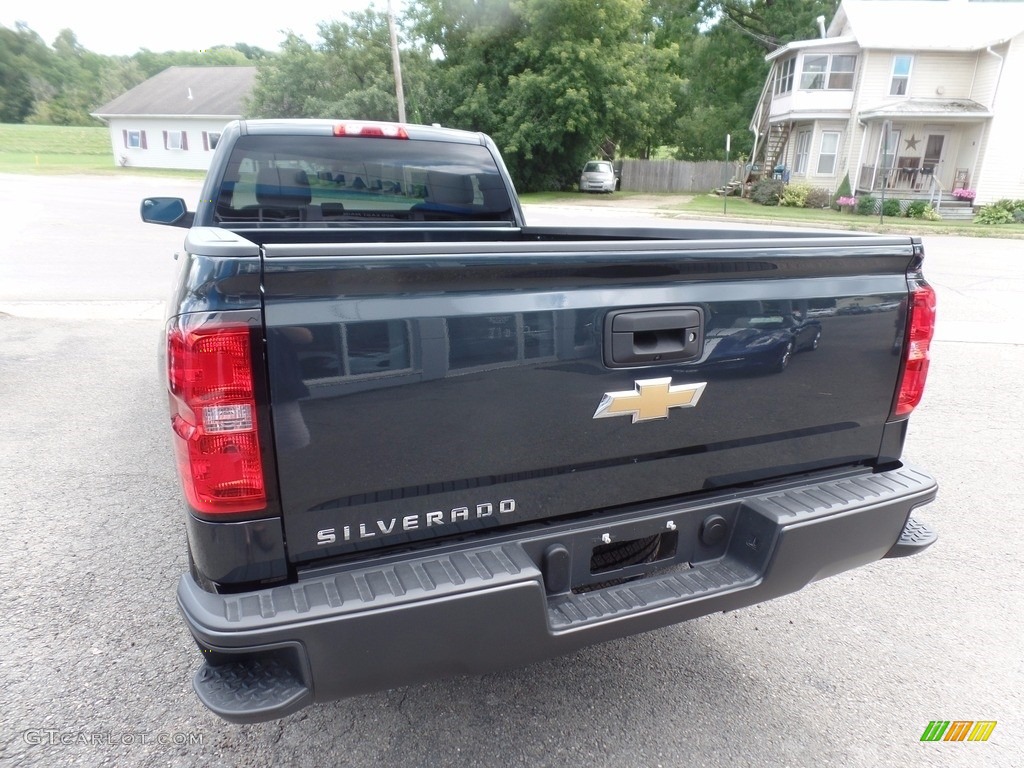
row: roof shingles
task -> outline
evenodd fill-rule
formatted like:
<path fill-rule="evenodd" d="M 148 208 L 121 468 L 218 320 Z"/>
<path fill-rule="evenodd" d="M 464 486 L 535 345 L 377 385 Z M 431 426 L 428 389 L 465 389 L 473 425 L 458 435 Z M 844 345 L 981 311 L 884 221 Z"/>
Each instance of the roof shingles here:
<path fill-rule="evenodd" d="M 218 66 L 200 67 L 175 66 L 163 71 L 97 109 L 93 114 L 101 117 L 161 115 L 242 117 L 244 101 L 252 91 L 257 71 L 255 67 Z"/>

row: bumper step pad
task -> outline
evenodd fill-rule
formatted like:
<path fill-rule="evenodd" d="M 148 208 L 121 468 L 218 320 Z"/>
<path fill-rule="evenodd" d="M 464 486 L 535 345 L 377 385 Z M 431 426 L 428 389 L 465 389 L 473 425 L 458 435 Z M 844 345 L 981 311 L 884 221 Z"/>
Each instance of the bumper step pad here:
<path fill-rule="evenodd" d="M 197 695 L 206 706 L 228 721 L 238 723 L 251 723 L 284 716 L 313 702 L 311 690 L 287 665 L 276 659 L 245 658 L 238 661 L 215 665 L 204 663 L 196 673 L 193 683 Z"/>
<path fill-rule="evenodd" d="M 884 557 L 889 558 L 904 557 L 917 554 L 931 546 L 938 538 L 937 533 L 925 524 L 914 518 L 909 517 L 898 541 Z"/>

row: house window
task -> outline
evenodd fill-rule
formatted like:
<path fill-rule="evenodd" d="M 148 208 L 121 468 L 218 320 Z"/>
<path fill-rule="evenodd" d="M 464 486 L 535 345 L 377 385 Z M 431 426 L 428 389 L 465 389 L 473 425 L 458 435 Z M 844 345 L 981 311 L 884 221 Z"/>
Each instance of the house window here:
<path fill-rule="evenodd" d="M 212 150 L 216 149 L 221 135 L 219 132 L 208 133 L 208 139 L 209 149 Z"/>
<path fill-rule="evenodd" d="M 825 85 L 825 77 L 828 67 L 828 61 L 829 57 L 826 55 L 816 55 L 812 56 L 805 56 L 801 80 L 801 89 L 810 90 L 823 89 Z"/>
<path fill-rule="evenodd" d="M 188 148 L 186 131 L 164 131 L 164 148 L 170 150 L 187 150 Z"/>
<path fill-rule="evenodd" d="M 907 95 L 909 82 L 913 60 L 913 56 L 909 55 L 896 55 L 893 59 L 892 75 L 890 87 L 890 95 L 902 96 Z"/>
<path fill-rule="evenodd" d="M 805 55 L 801 81 L 801 89 L 808 90 L 851 90 L 853 86 L 853 81 L 856 62 L 856 55 L 826 55 Z"/>
<path fill-rule="evenodd" d="M 796 67 L 796 57 L 791 57 L 780 63 L 775 85 L 775 94 L 787 93 L 792 91 Z"/>
<path fill-rule="evenodd" d="M 812 135 L 811 131 L 803 131 L 798 134 L 795 147 L 794 173 L 802 174 L 806 173 Z"/>
<path fill-rule="evenodd" d="M 825 131 L 822 136 L 816 173 L 822 175 L 834 175 L 839 145 L 840 132 Z"/>
<path fill-rule="evenodd" d="M 127 131 L 125 144 L 127 148 L 137 149 L 142 147 L 141 136 L 141 131 Z"/>
<path fill-rule="evenodd" d="M 828 84 L 828 89 L 833 90 L 852 90 L 854 82 L 854 71 L 856 63 L 856 56 L 850 55 L 833 55 L 830 64 Z"/>

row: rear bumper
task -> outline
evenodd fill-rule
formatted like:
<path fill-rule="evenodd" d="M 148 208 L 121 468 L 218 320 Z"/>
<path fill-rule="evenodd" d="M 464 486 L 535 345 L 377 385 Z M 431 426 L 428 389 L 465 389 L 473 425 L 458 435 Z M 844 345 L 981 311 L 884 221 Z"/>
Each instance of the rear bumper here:
<path fill-rule="evenodd" d="M 234 595 L 210 594 L 185 575 L 177 587 L 180 608 L 207 661 L 194 678 L 197 695 L 216 713 L 233 722 L 253 722 L 281 717 L 315 701 L 324 701 L 461 673 L 478 674 L 566 653 L 583 646 L 765 601 L 797 590 L 811 582 L 885 557 L 914 554 L 934 541 L 909 514 L 935 497 L 938 486 L 927 474 L 905 466 L 887 473 L 846 473 L 798 485 L 787 484 L 748 495 L 730 494 L 685 504 L 614 514 L 584 524 L 545 527 L 475 547 L 452 547 L 432 556 L 390 560 L 368 567 L 310 575 L 291 585 Z M 670 554 L 659 562 L 591 575 L 590 552 L 603 541 L 624 541 L 656 534 L 670 537 Z M 631 577 L 624 583 L 575 594 L 570 586 Z"/>

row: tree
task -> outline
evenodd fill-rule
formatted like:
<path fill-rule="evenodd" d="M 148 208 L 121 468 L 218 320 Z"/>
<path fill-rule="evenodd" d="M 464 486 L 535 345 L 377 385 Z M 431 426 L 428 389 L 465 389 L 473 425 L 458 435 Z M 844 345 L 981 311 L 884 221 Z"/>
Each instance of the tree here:
<path fill-rule="evenodd" d="M 595 5 L 591 0 L 424 0 L 417 16 L 416 32 L 441 51 L 438 78 L 440 96 L 430 104 L 443 121 L 454 126 L 485 131 L 495 138 L 518 185 L 526 190 L 570 186 L 576 181 L 581 165 L 604 148 L 628 145 L 632 151 L 644 152 L 655 142 L 657 130 L 673 110 L 678 79 L 670 70 L 677 51 L 671 46 L 660 48 L 654 45 L 654 24 L 644 0 L 605 0 Z"/>
<path fill-rule="evenodd" d="M 723 154 L 726 133 L 732 135 L 734 153 L 751 152 L 752 140 L 749 124 L 769 70 L 765 55 L 788 42 L 818 36 L 816 17 L 820 15 L 830 18 L 838 4 L 837 0 L 691 0 L 672 5 L 683 19 L 689 18 L 697 35 L 691 42 L 692 47 L 680 61 L 685 88 L 680 110 L 676 117 L 671 143 L 677 146 L 676 157 L 693 160 L 720 159 Z"/>
<path fill-rule="evenodd" d="M 294 33 L 288 35 L 279 54 L 260 61 L 256 86 L 247 110 L 254 117 L 343 117 L 373 120 L 397 120 L 397 107 L 390 49 L 390 40 L 386 14 L 371 10 L 351 14 L 345 22 L 337 21 L 321 24 L 318 29 L 319 41 L 313 45 Z M 410 119 L 421 120 L 419 108 L 426 82 L 424 71 L 431 63 L 424 47 L 407 43 L 402 52 L 403 69 Z"/>
<path fill-rule="evenodd" d="M 253 62 L 238 47 L 219 46 L 211 49 L 200 51 L 172 51 L 156 52 L 143 48 L 130 57 L 141 70 L 142 80 L 148 79 L 172 66 L 251 66 Z"/>
<path fill-rule="evenodd" d="M 52 53 L 40 37 L 26 26 L 19 23 L 14 30 L 0 26 L 0 122 L 21 123 L 31 114 L 37 99 L 44 95 L 49 86 L 49 76 L 52 59 Z"/>

